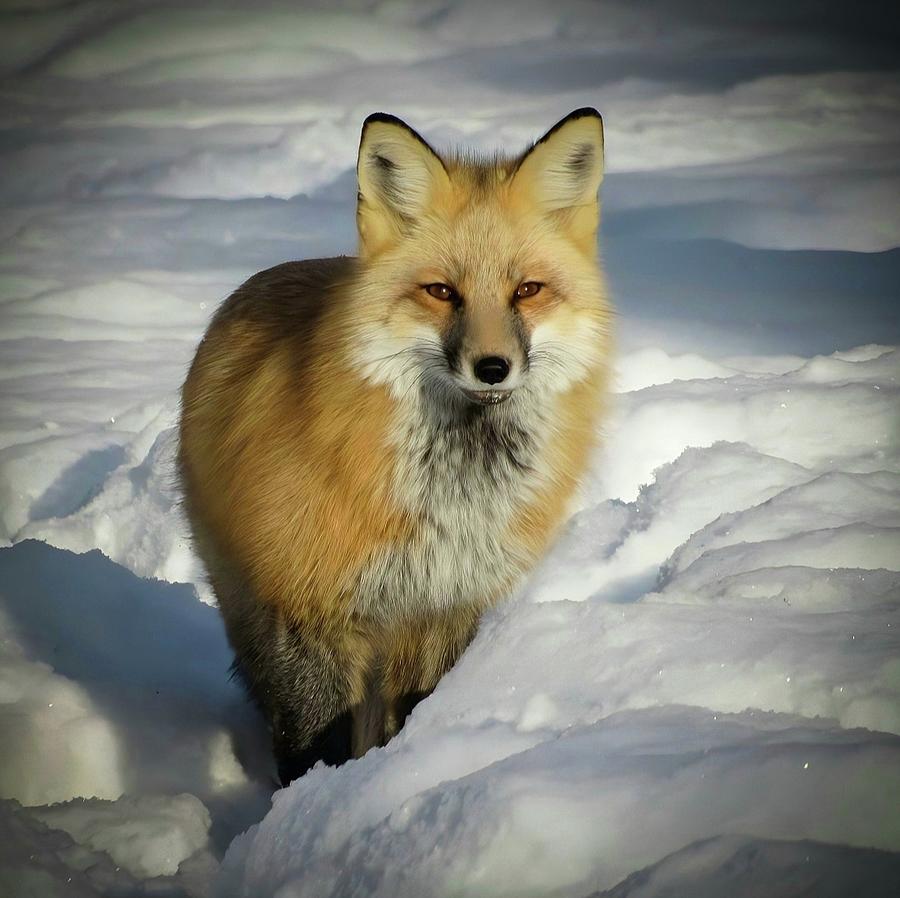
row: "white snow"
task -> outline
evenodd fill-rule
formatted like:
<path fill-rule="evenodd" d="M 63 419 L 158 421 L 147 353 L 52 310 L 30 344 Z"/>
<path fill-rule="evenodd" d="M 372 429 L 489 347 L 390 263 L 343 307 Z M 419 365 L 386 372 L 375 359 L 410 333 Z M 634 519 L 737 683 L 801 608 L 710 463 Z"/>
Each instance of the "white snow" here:
<path fill-rule="evenodd" d="M 858 404 L 842 400 L 843 381 L 832 388 L 828 417 L 815 431 L 830 443 L 828 457 L 809 450 L 819 394 L 798 392 L 794 374 L 758 376 L 752 388 L 753 423 L 741 434 L 766 444 L 766 455 L 746 443 L 725 442 L 689 449 L 670 429 L 711 401 L 722 411 L 711 420 L 745 419 L 747 375 L 666 385 L 671 404 L 662 404 L 654 387 L 627 394 L 631 413 L 614 430 L 599 469 L 630 472 L 635 444 L 650 444 L 655 434 L 640 421 L 653 406 L 661 466 L 649 473 L 633 501 L 631 473 L 592 493 L 614 497 L 588 501 L 522 597 L 489 616 L 467 654 L 389 746 L 339 771 L 320 769 L 279 795 L 271 815 L 233 845 L 226 859 L 225 895 L 273 894 L 289 882 L 291 895 L 396 895 L 473 893 L 587 895 L 696 842 L 727 835 L 899 850 L 900 740 L 900 706 L 898 433 L 888 426 L 878 463 L 891 469 L 868 472 L 868 452 L 858 442 Z M 896 414 L 900 352 L 852 362 L 883 382 L 870 417 L 886 423 Z M 763 425 L 789 389 L 802 428 L 773 437 Z M 841 864 L 837 853 L 820 864 Z"/>
<path fill-rule="evenodd" d="M 147 795 L 110 802 L 99 799 L 79 800 L 54 805 L 35 812 L 33 816 L 51 827 L 66 831 L 81 844 L 97 851 L 105 851 L 117 863 L 136 876 L 144 878 L 175 874 L 181 862 L 206 846 L 211 822 L 208 810 L 194 795 L 184 794 L 170 797 Z"/>
<path fill-rule="evenodd" d="M 575 1 L 480 4 L 469 0 L 251 4 L 13 1 L 0 12 L 4 88 L 0 151 L 0 828 L 0 893 L 21 896 L 555 896 L 559 898 L 900 895 L 900 330 L 896 310 L 900 242 L 897 83 L 884 73 L 874 32 L 863 45 L 836 31 L 801 33 L 781 4 L 768 4 L 762 31 L 706 17 L 699 7 Z M 354 251 L 354 162 L 361 119 L 377 108 L 403 116 L 437 146 L 522 147 L 569 110 L 589 103 L 605 113 L 608 162 L 601 243 L 621 321 L 615 392 L 593 471 L 563 536 L 519 595 L 487 616 L 472 646 L 390 745 L 336 770 L 320 767 L 276 795 L 266 727 L 227 672 L 232 656 L 181 515 L 173 464 L 179 383 L 215 305 L 252 272 L 287 259 Z"/>

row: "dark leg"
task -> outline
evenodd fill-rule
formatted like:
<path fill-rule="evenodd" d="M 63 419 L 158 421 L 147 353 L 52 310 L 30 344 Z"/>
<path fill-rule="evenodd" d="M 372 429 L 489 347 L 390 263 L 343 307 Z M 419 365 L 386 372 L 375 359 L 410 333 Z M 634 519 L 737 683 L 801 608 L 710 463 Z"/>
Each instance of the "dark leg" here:
<path fill-rule="evenodd" d="M 428 693 L 420 692 L 409 692 L 400 697 L 395 704 L 395 713 L 398 723 L 398 728 L 401 728 L 412 711 L 417 704 L 427 697 Z"/>
<path fill-rule="evenodd" d="M 308 621 L 287 616 L 279 602 L 261 600 L 233 567 L 214 553 L 204 555 L 219 602 L 230 643 L 236 655 L 232 673 L 241 680 L 270 723 L 275 758 L 281 783 L 285 785 L 303 774 L 319 760 L 337 766 L 353 756 L 351 709 L 361 700 L 371 665 L 371 638 L 356 621 L 314 614 Z"/>
<path fill-rule="evenodd" d="M 403 694 L 393 701 L 385 712 L 384 726 L 385 742 L 398 733 L 415 706 L 430 694 L 422 691 L 412 691 Z"/>
<path fill-rule="evenodd" d="M 359 643 L 353 645 L 351 635 L 334 640 L 311 636 L 304 628 L 278 620 L 269 632 L 269 637 L 252 656 L 255 670 L 242 658 L 241 667 L 272 726 L 274 752 L 282 785 L 286 785 L 303 774 L 319 760 L 336 767 L 353 757 L 353 723 L 351 710 L 359 687 L 355 673 L 365 658 L 361 656 Z"/>
<path fill-rule="evenodd" d="M 314 735 L 308 744 L 301 748 L 304 739 L 279 738 L 278 734 L 274 733 L 274 748 L 278 769 L 279 780 L 284 787 L 304 774 L 320 760 L 331 766 L 337 766 L 352 758 L 352 713 L 346 710 Z M 296 738 L 303 726 L 293 728 L 293 734 Z"/>

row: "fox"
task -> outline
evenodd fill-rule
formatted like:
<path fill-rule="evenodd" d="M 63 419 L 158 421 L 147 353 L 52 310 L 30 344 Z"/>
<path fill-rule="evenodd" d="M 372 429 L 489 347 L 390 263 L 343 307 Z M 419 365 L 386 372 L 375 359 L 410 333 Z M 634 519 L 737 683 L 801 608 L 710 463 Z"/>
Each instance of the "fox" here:
<path fill-rule="evenodd" d="M 192 539 L 218 602 L 238 674 L 268 720 L 279 780 L 284 787 L 320 761 L 337 766 L 388 742 L 469 645 L 485 612 L 521 587 L 571 514 L 597 442 L 609 381 L 613 314 L 597 249 L 604 124 L 596 108 L 584 107 L 569 114 L 521 153 L 486 156 L 460 149 L 440 153 L 403 120 L 385 113 L 370 114 L 363 123 L 357 158 L 357 255 L 287 262 L 249 277 L 216 311 L 192 361 L 182 392 L 177 462 Z"/>

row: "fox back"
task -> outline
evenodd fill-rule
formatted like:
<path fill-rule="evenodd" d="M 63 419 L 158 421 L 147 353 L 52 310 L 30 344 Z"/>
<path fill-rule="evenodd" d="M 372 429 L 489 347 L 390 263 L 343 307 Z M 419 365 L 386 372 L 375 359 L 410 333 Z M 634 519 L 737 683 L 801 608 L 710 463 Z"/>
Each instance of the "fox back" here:
<path fill-rule="evenodd" d="M 526 152 L 510 157 L 440 156 L 401 120 L 377 113 L 364 123 L 358 162 L 358 257 L 287 263 L 251 278 L 221 306 L 200 346 L 184 388 L 180 459 L 188 514 L 236 652 L 236 665 L 272 723 L 281 778 L 284 783 L 320 758 L 336 763 L 390 738 L 417 699 L 428 693 L 470 640 L 482 611 L 517 588 L 558 531 L 588 463 L 601 415 L 609 361 L 609 307 L 596 255 L 597 193 L 602 175 L 602 124 L 595 110 L 581 109 L 566 117 Z"/>

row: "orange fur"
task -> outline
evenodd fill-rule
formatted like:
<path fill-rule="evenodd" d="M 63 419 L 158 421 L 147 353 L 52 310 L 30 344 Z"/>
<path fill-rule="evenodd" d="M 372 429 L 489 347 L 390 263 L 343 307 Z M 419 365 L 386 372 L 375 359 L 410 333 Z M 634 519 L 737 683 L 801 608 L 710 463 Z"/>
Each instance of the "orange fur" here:
<path fill-rule="evenodd" d="M 344 627 L 349 613 L 344 607 L 354 571 L 375 548 L 409 536 L 410 522 L 392 503 L 388 489 L 393 461 L 385 432 L 392 402 L 383 388 L 366 385 L 339 356 L 332 361 L 326 348 L 334 328 L 328 321 L 314 338 L 325 350 L 321 367 L 310 360 L 310 348 L 296 345 L 297 334 L 226 319 L 214 321 L 201 346 L 184 391 L 181 454 L 193 512 L 229 551 L 261 601 L 276 602 L 289 618 L 322 627 Z M 297 367 L 302 356 L 307 357 L 306 383 Z"/>

